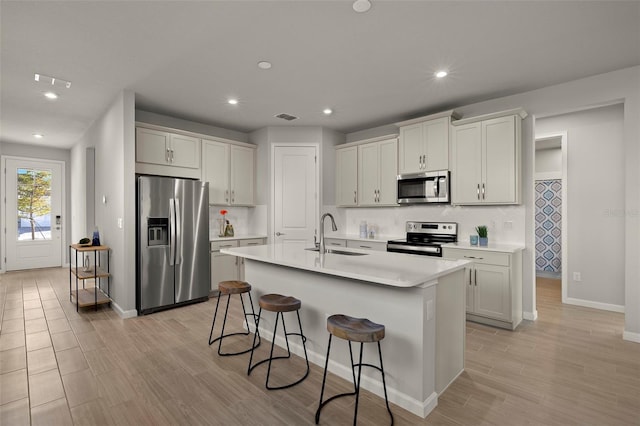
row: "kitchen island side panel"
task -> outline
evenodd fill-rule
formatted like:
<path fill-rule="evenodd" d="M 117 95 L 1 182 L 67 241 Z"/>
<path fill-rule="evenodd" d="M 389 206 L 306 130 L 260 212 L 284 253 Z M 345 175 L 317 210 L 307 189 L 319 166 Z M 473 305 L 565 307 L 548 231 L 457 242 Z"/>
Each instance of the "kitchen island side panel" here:
<path fill-rule="evenodd" d="M 396 404 L 423 418 L 437 405 L 435 370 L 436 311 L 426 312 L 426 307 L 432 308 L 436 307 L 437 280 L 423 286 L 401 288 L 345 278 L 252 260 L 247 258 L 245 262 L 246 279 L 252 286 L 256 303 L 260 296 L 267 293 L 276 293 L 297 297 L 302 303 L 300 313 L 304 333 L 307 337 L 307 349 L 310 361 L 323 367 L 329 335 L 326 328 L 327 316 L 340 313 L 369 320 L 385 325 L 385 338 L 381 341 L 389 399 Z M 352 377 L 348 362 L 349 355 L 347 342 L 334 337 L 329 367 L 330 371 L 350 381 Z M 381 377 L 376 370 L 364 368 L 362 386 L 378 395 L 383 397 Z M 264 311 L 260 324 L 261 334 L 269 339 L 276 315 Z M 364 362 L 378 365 L 377 348 L 372 344 L 365 344 Z M 302 346 L 293 338 L 289 340 L 294 353 L 302 356 Z M 288 318 L 289 328 L 296 328 L 295 315 Z M 276 338 L 276 343 L 284 346 L 284 339 Z M 459 285 L 463 286 L 462 272 Z"/>

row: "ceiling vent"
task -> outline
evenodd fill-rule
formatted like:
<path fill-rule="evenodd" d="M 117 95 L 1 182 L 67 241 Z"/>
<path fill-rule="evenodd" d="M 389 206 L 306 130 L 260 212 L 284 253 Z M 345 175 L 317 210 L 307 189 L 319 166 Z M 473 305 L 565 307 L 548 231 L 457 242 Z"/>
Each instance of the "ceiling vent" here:
<path fill-rule="evenodd" d="M 285 113 L 281 113 L 274 116 L 277 118 L 279 118 L 287 121 L 291 121 L 297 119 L 298 119 L 298 117 Z"/>

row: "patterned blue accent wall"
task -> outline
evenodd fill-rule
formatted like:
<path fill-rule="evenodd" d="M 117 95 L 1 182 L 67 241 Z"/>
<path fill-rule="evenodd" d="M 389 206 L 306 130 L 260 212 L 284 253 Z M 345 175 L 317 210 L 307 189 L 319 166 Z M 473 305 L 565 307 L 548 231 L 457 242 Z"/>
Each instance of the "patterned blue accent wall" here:
<path fill-rule="evenodd" d="M 536 257 L 536 270 L 549 272 L 560 273 L 562 268 L 561 261 L 561 208 L 562 202 L 561 195 L 562 185 L 561 180 L 545 180 L 543 181 L 536 181 L 535 188 L 536 193 L 535 210 Z"/>

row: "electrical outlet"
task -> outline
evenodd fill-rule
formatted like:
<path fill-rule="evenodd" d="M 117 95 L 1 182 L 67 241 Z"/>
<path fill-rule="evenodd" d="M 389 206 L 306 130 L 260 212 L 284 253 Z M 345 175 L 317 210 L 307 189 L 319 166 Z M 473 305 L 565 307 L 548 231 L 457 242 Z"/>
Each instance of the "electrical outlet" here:
<path fill-rule="evenodd" d="M 580 282 L 581 280 L 581 273 L 579 272 L 573 272 L 573 281 Z"/>

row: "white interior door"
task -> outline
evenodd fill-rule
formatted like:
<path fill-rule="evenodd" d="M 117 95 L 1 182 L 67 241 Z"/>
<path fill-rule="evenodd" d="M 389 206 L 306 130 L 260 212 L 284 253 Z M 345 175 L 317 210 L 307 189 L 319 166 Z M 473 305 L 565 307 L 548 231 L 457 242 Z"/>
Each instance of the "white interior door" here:
<path fill-rule="evenodd" d="M 4 183 L 5 203 L 4 207 L 5 229 L 4 248 L 6 270 L 15 270 L 62 266 L 62 181 L 62 163 L 43 160 L 23 159 L 6 157 L 4 170 L 5 176 Z"/>
<path fill-rule="evenodd" d="M 317 146 L 275 146 L 273 160 L 274 190 L 274 224 L 273 229 L 275 242 L 306 242 L 312 245 L 317 227 L 318 217 L 318 187 Z"/>

